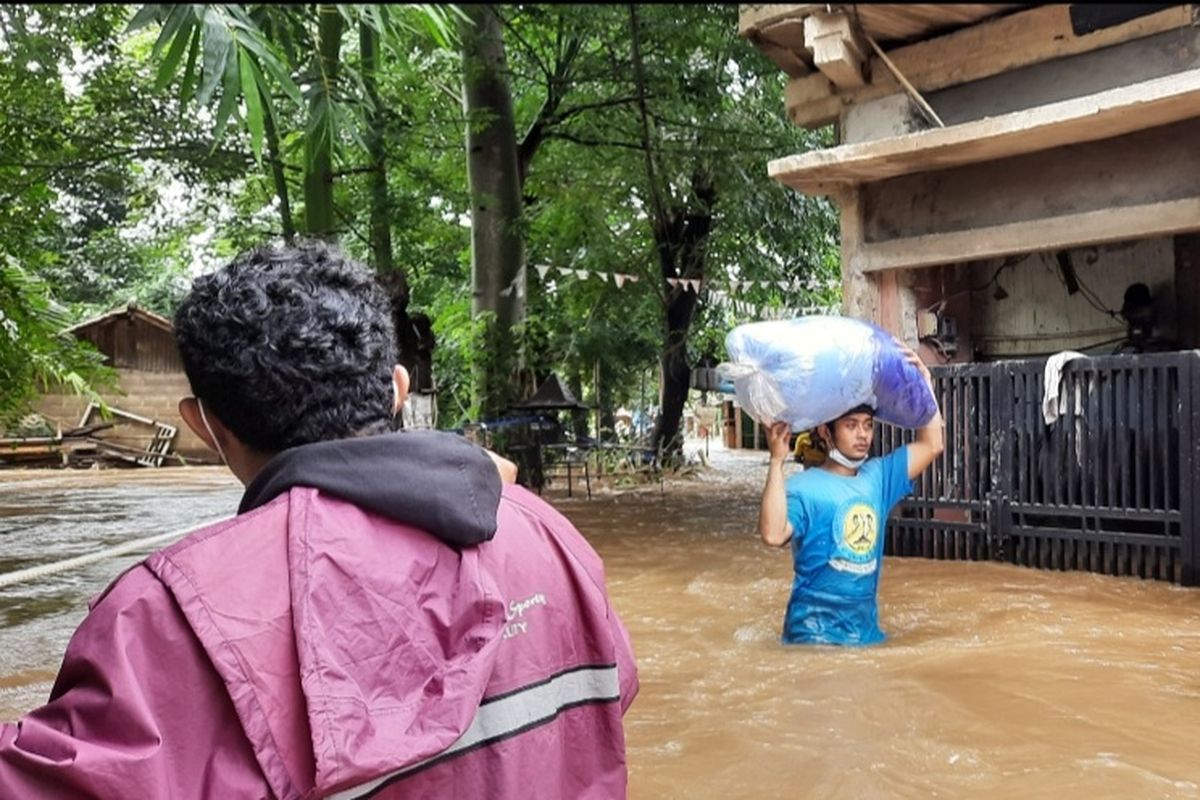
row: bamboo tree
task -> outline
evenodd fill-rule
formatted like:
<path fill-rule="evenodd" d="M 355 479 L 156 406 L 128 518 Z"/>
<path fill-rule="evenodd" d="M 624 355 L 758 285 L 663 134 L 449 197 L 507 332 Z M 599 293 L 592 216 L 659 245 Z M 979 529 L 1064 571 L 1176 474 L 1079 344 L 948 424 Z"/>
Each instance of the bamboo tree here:
<path fill-rule="evenodd" d="M 304 138 L 306 170 L 304 178 L 305 226 L 307 234 L 331 239 L 335 237 L 333 156 L 336 139 L 332 110 L 336 95 L 344 21 L 337 7 L 330 4 L 318 5 L 318 33 L 317 50 L 314 56 L 314 86 L 309 98 L 309 127 Z"/>
<path fill-rule="evenodd" d="M 380 272 L 392 272 L 395 268 L 392 249 L 390 200 L 388 191 L 386 150 L 384 144 L 384 128 L 386 116 L 378 90 L 377 80 L 380 58 L 380 45 L 378 32 L 368 24 L 359 24 L 362 77 L 367 103 L 364 114 L 366 125 L 365 137 L 368 157 L 368 177 L 370 188 L 370 244 L 374 266 Z"/>

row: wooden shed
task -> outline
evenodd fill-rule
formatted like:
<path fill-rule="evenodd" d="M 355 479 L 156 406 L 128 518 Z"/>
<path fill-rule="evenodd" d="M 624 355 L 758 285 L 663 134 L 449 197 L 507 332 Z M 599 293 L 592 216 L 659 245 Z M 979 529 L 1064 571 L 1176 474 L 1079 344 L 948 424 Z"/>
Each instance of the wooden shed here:
<path fill-rule="evenodd" d="M 1200 347 L 1200 74 L 1200 32 L 1195 5 L 1028 5 L 781 4 L 740 6 L 740 31 L 788 74 L 784 112 L 803 127 L 836 126 L 836 146 L 778 157 L 766 166 L 771 177 L 798 191 L 831 199 L 841 211 L 844 312 L 877 321 L 912 344 L 921 341 L 923 357 L 934 363 L 1020 358 L 1073 349 L 1101 355 L 1117 348 L 1172 350 Z M 1150 297 L 1141 329 L 1132 330 L 1130 301 L 1146 303 L 1144 288 Z"/>
<path fill-rule="evenodd" d="M 124 306 L 78 324 L 67 330 L 78 338 L 92 343 L 106 358 L 106 362 L 118 372 L 118 391 L 104 394 L 106 402 L 127 412 L 165 423 L 179 429 L 173 450 L 191 460 L 215 464 L 216 458 L 207 447 L 187 426 L 178 413 L 178 400 L 192 393 L 174 340 L 172 323 L 164 317 L 130 303 Z M 78 425 L 87 407 L 87 401 L 70 393 L 56 392 L 43 396 L 35 410 L 65 429 Z M 123 434 L 132 446 L 144 446 L 139 437 L 151 437 L 152 431 L 131 429 Z M 121 438 L 110 433 L 107 438 Z"/>

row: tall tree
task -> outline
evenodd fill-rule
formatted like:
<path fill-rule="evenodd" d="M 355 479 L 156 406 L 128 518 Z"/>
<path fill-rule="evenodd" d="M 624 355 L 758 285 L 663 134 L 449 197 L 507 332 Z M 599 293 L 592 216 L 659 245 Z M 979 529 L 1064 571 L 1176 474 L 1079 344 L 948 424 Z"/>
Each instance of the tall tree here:
<path fill-rule="evenodd" d="M 391 231 L 391 208 L 387 177 L 387 163 L 384 131 L 386 114 L 378 89 L 378 74 L 380 67 L 380 37 L 378 31 L 370 25 L 360 25 L 359 30 L 362 79 L 366 101 L 365 111 L 368 179 L 370 186 L 370 247 L 376 268 L 382 273 L 392 273 L 395 269 Z M 403 300 L 407 303 L 407 288 L 402 286 Z"/>
<path fill-rule="evenodd" d="M 688 396 L 688 377 L 698 349 L 718 357 L 725 330 L 740 318 L 705 300 L 749 279 L 758 279 L 749 297 L 755 305 L 803 307 L 818 302 L 836 268 L 836 220 L 826 204 L 801 198 L 766 179 L 766 158 L 809 148 L 815 137 L 791 127 L 779 110 L 782 85 L 776 70 L 736 36 L 736 8 L 718 5 L 591 7 L 573 22 L 585 41 L 564 108 L 580 110 L 546 132 L 549 148 L 525 193 L 540 200 L 528 225 L 534 257 L 567 258 L 576 266 L 632 273 L 642 278 L 635 291 L 614 292 L 610 285 L 568 285 L 601 301 L 598 315 L 588 314 L 590 331 L 571 330 L 563 342 L 578 355 L 597 346 L 603 374 L 616 373 L 617 396 L 627 397 L 646 369 L 641 354 L 648 338 L 657 339 L 657 390 L 660 413 L 653 442 L 669 454 L 680 451 L 679 425 Z M 611 321 L 617 335 L 602 332 L 615 293 L 621 298 Z M 622 322 L 638 319 L 637 336 L 621 335 Z M 592 361 L 574 367 L 590 376 Z M 541 300 L 537 286 L 530 289 L 534 303 Z M 522 63 L 513 72 L 530 72 Z"/>
<path fill-rule="evenodd" d="M 636 4 L 629 4 L 631 54 L 637 90 L 640 134 L 650 198 L 650 221 L 664 293 L 664 338 L 660 358 L 660 416 L 654 431 L 653 445 L 657 451 L 679 451 L 681 444 L 677 436 L 689 388 L 691 370 L 687 355 L 687 341 L 699 295 L 677 281 L 704 281 L 707 245 L 713 224 L 713 210 L 717 195 L 713 177 L 706 161 L 701 160 L 693 168 L 687 193 L 683 198 L 664 196 L 671 190 L 660 182 L 650 135 L 650 120 L 646 98 L 645 67 L 642 55 L 640 27 Z"/>
<path fill-rule="evenodd" d="M 178 69 L 185 48 L 204 53 L 204 59 L 189 58 L 183 72 L 181 99 L 185 104 L 192 98 L 192 86 L 202 87 L 194 99 L 202 105 L 213 97 L 218 80 L 222 91 L 216 110 L 215 129 L 219 137 L 232 115 L 240 116 L 255 156 L 261 158 L 264 140 L 284 239 L 294 236 L 287 169 L 293 168 L 302 174 L 304 234 L 334 240 L 353 228 L 354 213 L 338 204 L 338 179 L 361 174 L 368 179 L 369 226 L 365 241 L 370 258 L 391 298 L 400 359 L 412 370 L 432 340 L 421 318 L 410 318 L 408 278 L 394 260 L 386 140 L 389 115 L 379 93 L 379 76 L 384 67 L 384 54 L 412 44 L 404 40 L 419 29 L 444 48 L 451 44 L 447 12 L 431 6 L 407 7 L 318 5 L 314 8 L 262 6 L 146 6 L 131 23 L 131 29 L 157 19 L 162 25 L 156 49 L 164 53 L 160 83 L 167 83 Z M 287 164 L 281 144 L 286 138 L 301 144 L 305 156 L 299 165 Z M 359 54 L 358 68 L 343 55 L 344 39 L 357 27 Z M 291 103 L 283 105 L 272 100 L 278 90 Z M 294 128 L 281 131 L 290 120 Z"/>
<path fill-rule="evenodd" d="M 486 318 L 488 355 L 478 362 L 481 371 L 476 380 L 480 409 L 486 418 L 500 414 L 515 397 L 511 380 L 521 356 L 513 328 L 522 320 L 525 294 L 521 180 L 512 103 L 501 24 L 495 8 L 490 5 L 472 5 L 465 8 L 467 19 L 462 24 L 464 100 L 466 119 L 467 174 L 471 196 L 472 241 L 471 254 L 473 316 Z"/>

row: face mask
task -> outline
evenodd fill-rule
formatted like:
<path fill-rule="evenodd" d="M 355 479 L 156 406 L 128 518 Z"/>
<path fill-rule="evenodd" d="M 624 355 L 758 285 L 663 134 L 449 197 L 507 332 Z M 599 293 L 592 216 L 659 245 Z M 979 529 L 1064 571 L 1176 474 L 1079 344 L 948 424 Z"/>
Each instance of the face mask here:
<path fill-rule="evenodd" d="M 205 428 L 211 438 L 214 445 L 215 446 L 223 464 L 227 466 L 228 462 L 225 456 L 217 438 L 214 434 L 210 426 L 206 416 L 202 400 L 198 397 L 195 397 L 197 404 Z"/>
<path fill-rule="evenodd" d="M 835 447 L 832 447 L 828 455 L 832 460 L 846 468 L 856 470 L 862 466 L 868 458 L 851 459 L 846 456 L 839 450 Z"/>

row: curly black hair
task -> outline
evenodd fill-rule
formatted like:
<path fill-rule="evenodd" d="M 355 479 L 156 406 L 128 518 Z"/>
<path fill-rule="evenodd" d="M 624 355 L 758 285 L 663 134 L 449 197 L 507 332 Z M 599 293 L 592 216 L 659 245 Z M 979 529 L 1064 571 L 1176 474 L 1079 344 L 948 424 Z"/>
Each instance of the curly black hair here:
<path fill-rule="evenodd" d="M 176 340 L 192 390 L 240 441 L 261 452 L 275 453 L 297 445 L 386 431 L 392 418 L 391 372 L 396 360 L 389 301 L 369 269 L 347 258 L 335 247 L 315 239 L 290 246 L 261 246 L 240 255 L 219 271 L 197 277 L 174 318 Z"/>

